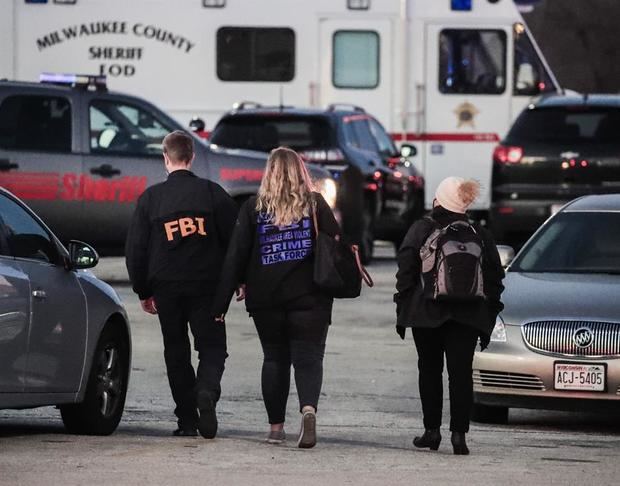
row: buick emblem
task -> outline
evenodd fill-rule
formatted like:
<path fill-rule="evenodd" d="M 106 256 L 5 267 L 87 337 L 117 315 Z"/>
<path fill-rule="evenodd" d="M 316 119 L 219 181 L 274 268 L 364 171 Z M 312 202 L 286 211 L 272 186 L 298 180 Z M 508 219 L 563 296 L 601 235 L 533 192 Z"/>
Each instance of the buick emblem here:
<path fill-rule="evenodd" d="M 582 349 L 587 348 L 592 345 L 594 340 L 594 336 L 593 332 L 590 328 L 584 327 L 575 331 L 573 335 L 573 342 L 577 347 Z"/>

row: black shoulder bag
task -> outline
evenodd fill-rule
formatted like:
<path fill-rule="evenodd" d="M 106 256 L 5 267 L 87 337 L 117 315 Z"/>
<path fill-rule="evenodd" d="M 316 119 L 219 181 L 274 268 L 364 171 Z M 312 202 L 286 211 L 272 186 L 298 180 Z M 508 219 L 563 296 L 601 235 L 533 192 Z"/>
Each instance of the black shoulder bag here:
<path fill-rule="evenodd" d="M 359 296 L 361 292 L 362 280 L 370 287 L 375 286 L 372 278 L 362 264 L 359 255 L 359 249 L 357 245 L 348 245 L 338 239 L 320 231 L 317 220 L 316 209 L 313 204 L 312 213 L 316 239 L 314 250 L 314 272 L 313 276 L 314 282 L 322 292 L 334 298 L 354 298 Z"/>

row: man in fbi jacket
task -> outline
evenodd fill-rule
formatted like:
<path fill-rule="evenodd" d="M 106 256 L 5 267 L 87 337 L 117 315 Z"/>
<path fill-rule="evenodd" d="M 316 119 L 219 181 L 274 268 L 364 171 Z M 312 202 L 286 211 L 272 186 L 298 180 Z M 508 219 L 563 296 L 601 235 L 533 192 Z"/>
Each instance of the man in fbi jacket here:
<path fill-rule="evenodd" d="M 163 153 L 165 168 L 169 175 L 166 181 L 148 188 L 139 198 L 126 243 L 126 263 L 131 282 L 145 312 L 158 315 L 163 336 L 165 362 L 179 427 L 172 433 L 177 436 L 196 436 L 198 429 L 204 438 L 214 438 L 217 432 L 217 420 L 215 408 L 221 392 L 220 383 L 227 355 L 225 325 L 212 319 L 211 305 L 232 231 L 236 221 L 237 209 L 236 203 L 217 183 L 197 177 L 190 171 L 194 156 L 193 137 L 181 131 L 174 131 L 163 139 Z M 198 351 L 199 363 L 196 375 L 192 366 L 190 344 L 187 329 L 189 323 L 194 339 L 194 347 Z"/>

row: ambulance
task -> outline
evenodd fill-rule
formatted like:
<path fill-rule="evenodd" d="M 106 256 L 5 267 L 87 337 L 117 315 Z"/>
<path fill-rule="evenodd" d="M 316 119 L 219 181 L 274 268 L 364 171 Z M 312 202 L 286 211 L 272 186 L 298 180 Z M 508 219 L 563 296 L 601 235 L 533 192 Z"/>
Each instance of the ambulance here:
<path fill-rule="evenodd" d="M 106 74 L 110 88 L 148 98 L 162 107 L 185 125 L 195 116 L 205 121 L 207 131 L 236 103 L 248 100 L 266 105 L 323 107 L 336 103 L 359 105 L 379 119 L 405 150 L 416 155 L 411 160 L 425 176 L 425 207 L 431 208 L 435 187 L 445 176 L 454 175 L 479 179 L 484 191 L 474 209 L 483 220 L 490 206 L 490 183 L 493 151 L 515 118 L 534 96 L 561 90 L 557 82 L 512 0 L 53 0 L 4 0 L 0 26 L 0 78 L 37 81 L 42 72 Z"/>

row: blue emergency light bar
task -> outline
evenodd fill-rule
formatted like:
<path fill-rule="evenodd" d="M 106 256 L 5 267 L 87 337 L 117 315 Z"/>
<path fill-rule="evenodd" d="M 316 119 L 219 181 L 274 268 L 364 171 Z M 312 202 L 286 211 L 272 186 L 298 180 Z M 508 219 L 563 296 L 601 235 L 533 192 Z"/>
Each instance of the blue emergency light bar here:
<path fill-rule="evenodd" d="M 472 0 L 451 0 L 451 10 L 456 11 L 471 11 L 472 9 Z"/>
<path fill-rule="evenodd" d="M 38 79 L 42 83 L 86 88 L 93 87 L 96 89 L 104 90 L 107 88 L 106 75 L 94 75 L 72 74 L 42 73 Z"/>

